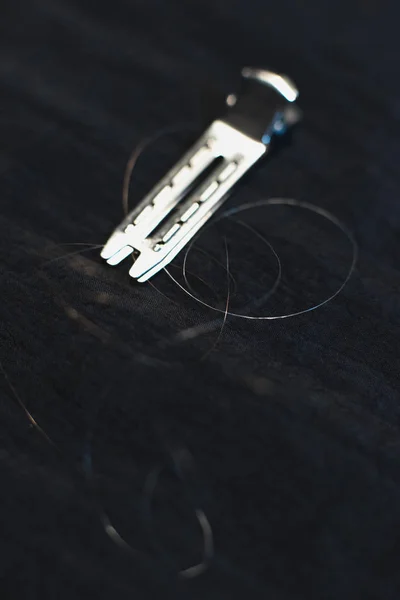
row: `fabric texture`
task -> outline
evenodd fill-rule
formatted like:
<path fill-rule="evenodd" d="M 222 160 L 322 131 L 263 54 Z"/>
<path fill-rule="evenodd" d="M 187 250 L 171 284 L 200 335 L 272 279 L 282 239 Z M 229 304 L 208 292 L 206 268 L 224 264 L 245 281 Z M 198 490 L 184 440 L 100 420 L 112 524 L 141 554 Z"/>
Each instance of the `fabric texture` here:
<path fill-rule="evenodd" d="M 279 2 L 231 0 L 140 0 L 91 3 L 87 0 L 8 1 L 3 4 L 0 26 L 1 351 L 1 548 L 0 585 L 3 599 L 103 598 L 282 599 L 398 600 L 400 591 L 399 301 L 400 275 L 399 144 L 400 86 L 397 71 L 400 55 L 396 3 L 343 1 Z M 161 139 L 140 158 L 132 178 L 130 204 L 140 199 L 218 111 L 244 65 L 264 66 L 291 76 L 299 87 L 304 120 L 281 153 L 255 171 L 227 203 L 227 208 L 272 197 L 293 198 L 327 210 L 352 231 L 360 249 L 356 268 L 343 292 L 320 309 L 289 319 L 254 321 L 223 316 L 192 300 L 162 272 L 149 284 L 135 284 L 128 276 L 128 263 L 114 270 L 100 259 L 99 247 L 122 218 L 121 190 L 124 167 L 133 148 L 145 137 L 181 123 L 181 129 Z M 316 304 L 340 286 L 351 261 L 351 247 L 345 235 L 322 217 L 300 208 L 262 206 L 239 217 L 266 238 L 226 218 L 208 228 L 188 256 L 188 280 L 194 293 L 222 310 L 251 306 L 251 315 L 276 315 Z M 264 305 L 256 300 L 273 284 L 278 265 L 265 239 L 274 246 L 282 262 L 282 286 Z M 206 570 L 179 572 L 202 562 L 205 549 Z M 170 271 L 181 280 L 182 255 Z M 225 272 L 228 256 L 232 278 Z"/>

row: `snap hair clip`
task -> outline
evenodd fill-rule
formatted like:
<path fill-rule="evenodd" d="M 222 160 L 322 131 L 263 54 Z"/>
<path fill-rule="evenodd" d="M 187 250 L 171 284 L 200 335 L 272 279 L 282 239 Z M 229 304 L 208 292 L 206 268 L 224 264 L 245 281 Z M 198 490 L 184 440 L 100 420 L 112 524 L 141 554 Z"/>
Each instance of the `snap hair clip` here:
<path fill-rule="evenodd" d="M 171 262 L 174 258 L 219 208 L 230 194 L 234 186 L 255 163 L 275 148 L 274 139 L 283 135 L 301 119 L 301 112 L 295 103 L 299 92 L 288 77 L 265 70 L 245 67 L 242 71 L 242 85 L 239 93 L 229 95 L 226 100 L 227 110 L 225 114 L 211 123 L 202 136 L 165 176 L 129 214 L 114 231 L 101 251 L 101 255 L 109 265 L 116 265 L 132 254 L 134 261 L 129 271 L 129 275 L 141 283 L 146 281 Z"/>

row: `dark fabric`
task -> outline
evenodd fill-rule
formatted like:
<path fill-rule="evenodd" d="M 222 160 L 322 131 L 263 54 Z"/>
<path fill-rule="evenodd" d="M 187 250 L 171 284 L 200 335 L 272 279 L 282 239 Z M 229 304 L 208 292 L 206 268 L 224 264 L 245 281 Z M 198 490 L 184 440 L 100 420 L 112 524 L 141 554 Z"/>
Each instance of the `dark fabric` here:
<path fill-rule="evenodd" d="M 7 1 L 2 4 L 0 27 L 1 351 L 1 552 L 1 598 L 216 598 L 398 600 L 400 592 L 399 297 L 400 174 L 398 170 L 400 99 L 397 3 L 342 1 L 145 0 L 102 2 L 83 0 Z M 331 212 L 353 231 L 359 245 L 359 262 L 345 290 L 323 308 L 291 319 L 253 322 L 229 317 L 221 334 L 221 316 L 190 299 L 162 273 L 151 284 L 136 285 L 128 278 L 128 264 L 114 270 L 101 261 L 98 250 L 77 246 L 70 243 L 102 244 L 122 217 L 121 181 L 130 152 L 142 138 L 177 123 L 192 123 L 197 132 L 215 115 L 225 94 L 234 88 L 241 66 L 262 65 L 289 74 L 299 86 L 304 119 L 290 146 L 256 172 L 229 202 L 229 207 L 276 196 L 306 201 Z M 297 208 L 264 207 L 240 215 L 271 241 L 282 259 L 283 287 L 264 305 L 253 304 L 276 276 L 276 265 L 268 246 L 250 230 L 225 220 L 208 229 L 198 244 L 224 264 L 228 252 L 236 284 L 230 281 L 232 310 L 253 301 L 252 314 L 275 314 L 305 308 L 333 292 L 345 275 L 352 257 L 348 239 L 315 214 Z M 185 129 L 165 138 L 140 159 L 131 188 L 131 203 L 135 203 L 194 137 Z M 189 256 L 190 282 L 196 294 L 223 309 L 228 296 L 225 268 L 195 249 Z M 206 573 L 186 579 L 177 572 L 201 561 L 202 533 L 195 514 L 202 508 L 213 530 L 214 552 Z M 20 402 L 24 402 L 43 432 L 31 423 Z M 170 272 L 180 277 L 181 256 Z"/>

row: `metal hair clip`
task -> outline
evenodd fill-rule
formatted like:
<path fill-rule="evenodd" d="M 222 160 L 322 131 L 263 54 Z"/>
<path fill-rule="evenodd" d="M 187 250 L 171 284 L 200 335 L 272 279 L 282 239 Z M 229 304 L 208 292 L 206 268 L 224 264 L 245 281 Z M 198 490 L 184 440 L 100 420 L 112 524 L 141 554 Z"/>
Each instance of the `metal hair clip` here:
<path fill-rule="evenodd" d="M 261 157 L 269 152 L 274 138 L 283 134 L 301 118 L 301 112 L 294 103 L 298 96 L 298 92 L 294 84 L 285 76 L 261 69 L 243 68 L 242 73 L 242 89 L 238 95 L 228 95 L 226 102 L 228 109 L 223 117 L 214 121 L 195 144 L 122 222 L 112 234 L 100 254 L 111 265 L 116 265 L 133 253 L 134 262 L 128 273 L 140 282 L 146 281 L 169 263 L 192 238 L 221 205 L 238 181 Z"/>

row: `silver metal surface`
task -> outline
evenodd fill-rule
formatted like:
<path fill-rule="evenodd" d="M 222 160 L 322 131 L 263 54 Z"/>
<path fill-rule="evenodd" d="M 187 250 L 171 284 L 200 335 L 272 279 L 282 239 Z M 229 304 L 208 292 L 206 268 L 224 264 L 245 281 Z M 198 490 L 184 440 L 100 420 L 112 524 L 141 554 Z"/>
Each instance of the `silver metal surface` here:
<path fill-rule="evenodd" d="M 281 135 L 300 119 L 300 111 L 293 103 L 297 99 L 298 91 L 292 82 L 285 76 L 256 68 L 244 68 L 242 72 L 243 92 L 236 94 L 230 94 L 226 101 L 228 108 L 225 116 L 214 121 L 194 145 L 123 221 L 114 231 L 101 252 L 101 256 L 111 265 L 117 265 L 131 254 L 135 260 L 128 273 L 139 282 L 146 281 L 169 263 L 192 238 L 221 205 L 241 177 L 262 157 L 269 151 L 272 139 Z M 196 183 L 206 169 L 210 170 L 200 183 Z"/>

